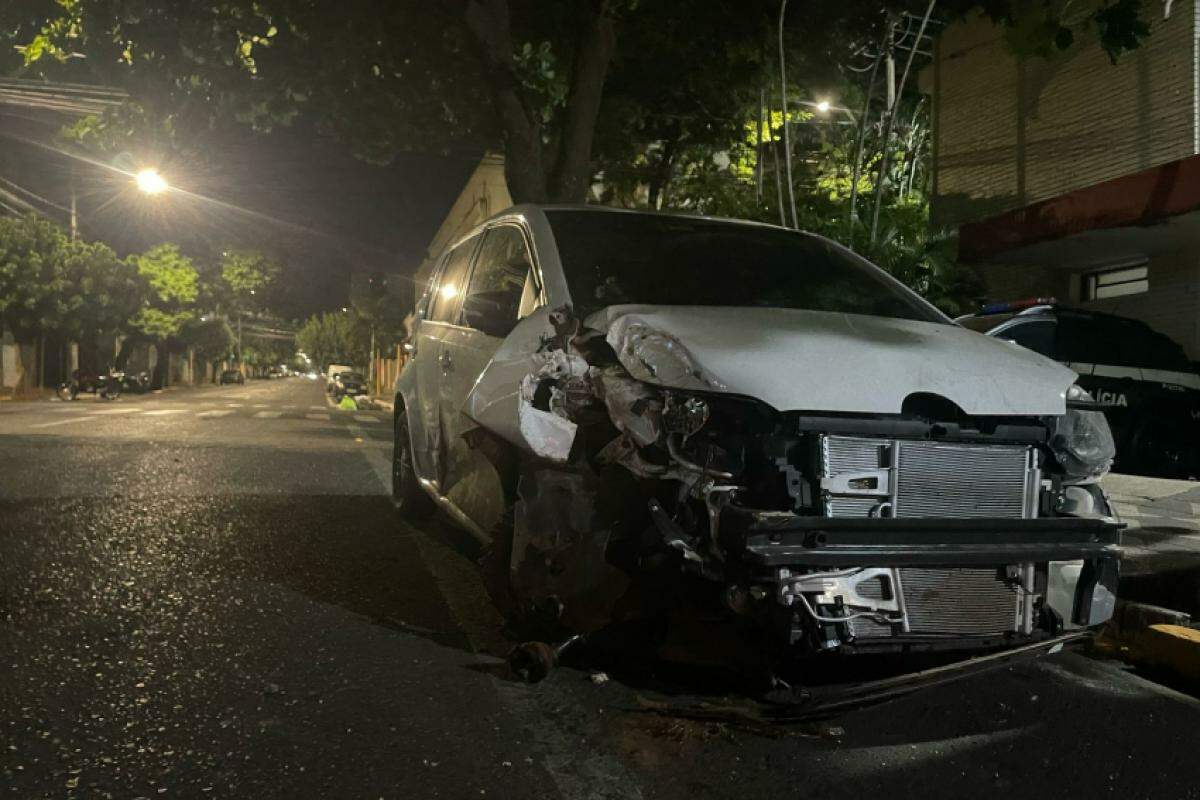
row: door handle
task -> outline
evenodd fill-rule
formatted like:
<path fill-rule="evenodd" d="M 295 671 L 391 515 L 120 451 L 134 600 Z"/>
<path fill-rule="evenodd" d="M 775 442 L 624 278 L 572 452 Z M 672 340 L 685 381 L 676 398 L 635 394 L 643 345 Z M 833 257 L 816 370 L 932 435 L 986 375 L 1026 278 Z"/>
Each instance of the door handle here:
<path fill-rule="evenodd" d="M 443 350 L 439 355 L 438 360 L 444 372 L 452 369 L 452 359 L 447 351 Z"/>

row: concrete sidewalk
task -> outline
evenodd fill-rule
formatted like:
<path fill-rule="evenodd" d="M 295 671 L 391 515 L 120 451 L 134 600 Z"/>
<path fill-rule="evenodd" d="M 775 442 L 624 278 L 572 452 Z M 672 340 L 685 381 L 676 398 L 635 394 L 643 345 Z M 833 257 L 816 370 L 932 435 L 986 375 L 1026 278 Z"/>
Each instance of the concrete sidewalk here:
<path fill-rule="evenodd" d="M 1126 557 L 1122 570 L 1124 575 L 1200 566 L 1200 483 L 1111 473 L 1103 479 L 1103 484 L 1121 520 L 1127 524 L 1123 539 Z"/>

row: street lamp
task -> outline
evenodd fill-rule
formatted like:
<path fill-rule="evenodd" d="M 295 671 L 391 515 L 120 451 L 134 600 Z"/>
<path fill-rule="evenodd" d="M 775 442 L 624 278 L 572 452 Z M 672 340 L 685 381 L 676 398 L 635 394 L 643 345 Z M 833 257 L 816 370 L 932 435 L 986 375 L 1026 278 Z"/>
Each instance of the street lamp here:
<path fill-rule="evenodd" d="M 156 195 L 168 190 L 168 185 L 165 179 L 153 168 L 144 168 L 136 173 L 135 178 L 137 188 L 142 192 L 149 195 Z"/>
<path fill-rule="evenodd" d="M 828 113 L 831 106 L 829 100 L 820 100 L 815 107 L 817 111 L 823 114 Z"/>

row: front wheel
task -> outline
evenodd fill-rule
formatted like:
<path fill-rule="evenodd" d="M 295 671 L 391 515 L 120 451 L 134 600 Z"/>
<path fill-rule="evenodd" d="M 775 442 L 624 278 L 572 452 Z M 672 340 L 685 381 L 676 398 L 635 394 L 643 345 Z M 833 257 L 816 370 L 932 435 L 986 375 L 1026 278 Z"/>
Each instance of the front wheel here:
<path fill-rule="evenodd" d="M 408 422 L 405 413 L 401 409 L 394 426 L 394 446 L 392 464 L 392 502 L 397 511 L 402 515 L 411 519 L 420 519 L 428 516 L 435 510 L 435 504 L 418 482 L 414 466 Z"/>
<path fill-rule="evenodd" d="M 58 388 L 57 395 L 62 401 L 73 401 L 77 399 L 79 388 L 78 383 L 74 381 L 70 381 L 61 384 Z"/>

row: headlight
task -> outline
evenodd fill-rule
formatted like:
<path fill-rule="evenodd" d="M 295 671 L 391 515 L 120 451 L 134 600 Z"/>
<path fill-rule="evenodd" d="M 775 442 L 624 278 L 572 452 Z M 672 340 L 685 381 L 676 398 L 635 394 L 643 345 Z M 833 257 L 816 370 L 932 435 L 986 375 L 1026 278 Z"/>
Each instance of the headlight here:
<path fill-rule="evenodd" d="M 1115 455 L 1115 445 L 1111 431 L 1103 412 L 1069 406 L 1063 416 L 1055 418 L 1052 424 L 1049 445 L 1068 478 L 1083 479 L 1100 477 L 1108 471 Z M 1073 385 L 1072 389 L 1079 389 L 1076 402 L 1087 403 L 1092 397 L 1085 391 Z M 1068 391 L 1068 401 L 1073 393 Z"/>

